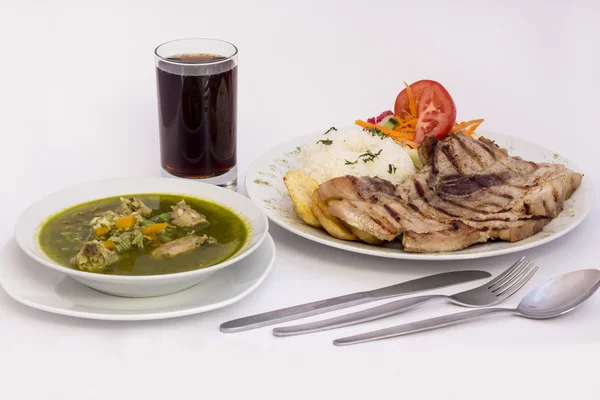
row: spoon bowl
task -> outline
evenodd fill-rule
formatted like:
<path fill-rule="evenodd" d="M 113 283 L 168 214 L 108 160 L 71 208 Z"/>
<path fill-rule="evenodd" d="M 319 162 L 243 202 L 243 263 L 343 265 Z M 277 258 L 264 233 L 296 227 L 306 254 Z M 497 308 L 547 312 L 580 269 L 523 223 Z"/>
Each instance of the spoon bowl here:
<path fill-rule="evenodd" d="M 540 285 L 528 293 L 519 304 L 516 311 L 521 316 L 529 318 L 543 319 L 556 317 L 570 311 L 593 295 L 600 286 L 600 270 L 592 269 L 571 272 L 552 279 Z"/>

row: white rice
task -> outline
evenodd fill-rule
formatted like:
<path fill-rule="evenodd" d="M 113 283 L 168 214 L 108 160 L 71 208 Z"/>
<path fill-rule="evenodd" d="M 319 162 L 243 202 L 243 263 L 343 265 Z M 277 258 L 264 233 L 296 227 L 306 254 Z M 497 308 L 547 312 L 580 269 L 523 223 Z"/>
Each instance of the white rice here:
<path fill-rule="evenodd" d="M 348 175 L 378 177 L 394 183 L 400 183 L 407 177 L 415 173 L 415 167 L 407 151 L 392 139 L 388 137 L 383 138 L 375 136 L 359 127 L 352 127 L 329 132 L 317 140 L 332 140 L 329 146 L 321 142 L 307 144 L 301 151 L 299 155 L 299 169 L 320 183 L 339 176 Z M 371 161 L 366 161 L 372 157 L 360 157 L 369 151 L 374 155 L 381 150 L 380 154 Z M 346 165 L 346 160 L 350 162 L 359 161 L 351 165 Z M 390 174 L 390 165 L 394 171 Z"/>

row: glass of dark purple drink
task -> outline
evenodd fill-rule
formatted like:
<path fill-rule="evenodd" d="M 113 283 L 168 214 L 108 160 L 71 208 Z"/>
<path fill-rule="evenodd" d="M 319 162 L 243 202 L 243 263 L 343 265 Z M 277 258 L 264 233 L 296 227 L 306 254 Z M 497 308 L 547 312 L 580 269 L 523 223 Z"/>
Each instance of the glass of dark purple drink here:
<path fill-rule="evenodd" d="M 232 44 L 220 40 L 210 39 L 181 39 L 162 44 L 155 49 L 161 164 L 165 175 L 198 180 L 208 183 L 235 189 L 237 180 L 236 152 L 237 146 L 237 48 Z"/>

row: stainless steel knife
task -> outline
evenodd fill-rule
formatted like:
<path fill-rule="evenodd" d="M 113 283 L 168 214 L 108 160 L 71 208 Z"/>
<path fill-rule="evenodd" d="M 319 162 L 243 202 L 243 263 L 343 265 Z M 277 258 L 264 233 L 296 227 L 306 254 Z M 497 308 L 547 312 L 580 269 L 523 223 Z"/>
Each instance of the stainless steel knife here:
<path fill-rule="evenodd" d="M 221 331 L 227 333 L 243 331 L 306 317 L 383 299 L 421 292 L 491 277 L 490 273 L 484 271 L 469 270 L 465 271 L 456 271 L 436 274 L 369 291 L 355 293 L 318 301 L 268 312 L 225 322 L 220 327 Z"/>

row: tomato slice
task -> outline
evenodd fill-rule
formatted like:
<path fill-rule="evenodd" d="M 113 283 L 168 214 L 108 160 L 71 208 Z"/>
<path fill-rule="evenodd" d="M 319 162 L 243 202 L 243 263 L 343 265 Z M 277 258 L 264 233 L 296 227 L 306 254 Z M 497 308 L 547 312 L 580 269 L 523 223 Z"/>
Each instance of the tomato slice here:
<path fill-rule="evenodd" d="M 426 135 L 431 135 L 441 139 L 448 135 L 456 119 L 456 108 L 453 100 L 449 93 L 440 83 L 430 80 L 421 80 L 410 85 L 413 97 L 415 101 L 418 117 L 415 132 L 415 137 L 414 142 L 421 143 Z M 395 102 L 394 111 L 396 115 L 403 117 L 407 114 L 410 114 L 410 109 L 407 89 L 405 89 L 398 94 Z"/>

